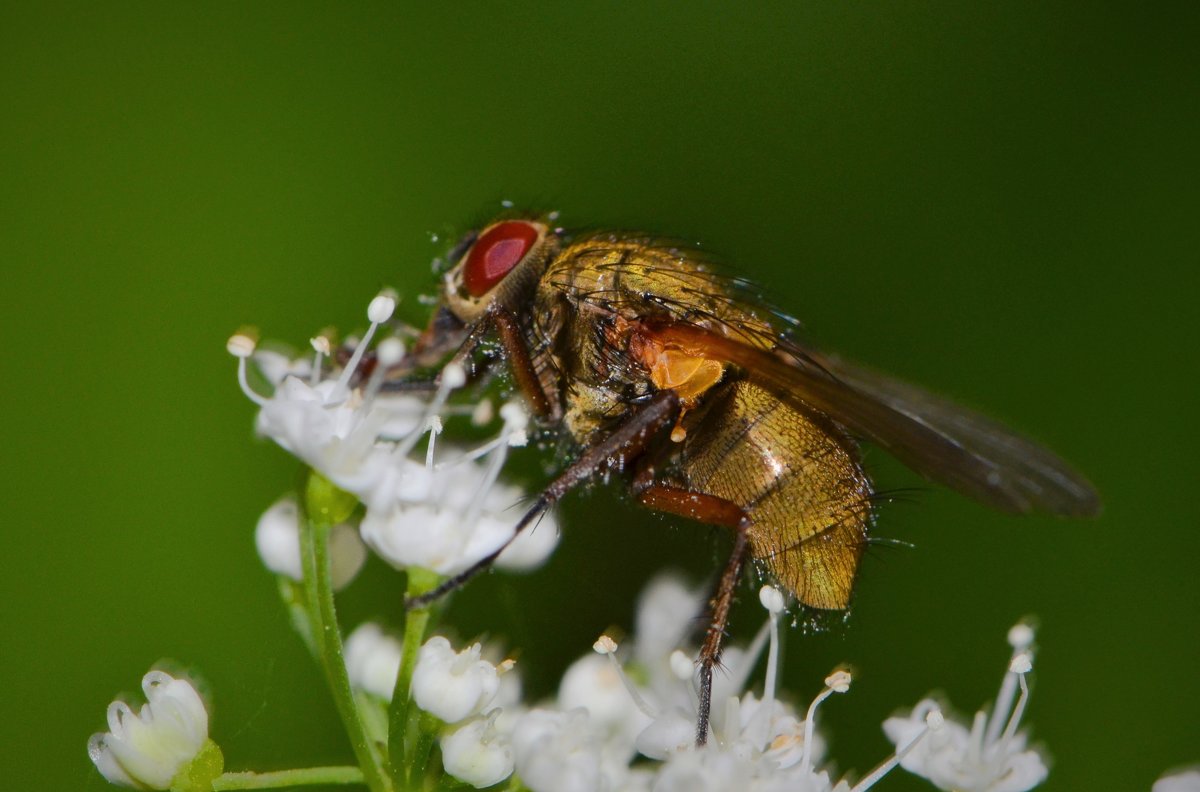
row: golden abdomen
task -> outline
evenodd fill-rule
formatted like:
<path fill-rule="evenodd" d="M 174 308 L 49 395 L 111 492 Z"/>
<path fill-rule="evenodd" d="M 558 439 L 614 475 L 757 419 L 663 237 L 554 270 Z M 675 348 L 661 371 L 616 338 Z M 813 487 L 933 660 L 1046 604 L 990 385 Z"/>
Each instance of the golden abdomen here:
<path fill-rule="evenodd" d="M 752 521 L 748 536 L 753 556 L 805 605 L 826 609 L 846 609 L 859 561 L 864 550 L 870 521 L 871 485 L 858 461 L 854 442 L 836 426 L 796 411 L 761 388 L 745 380 L 737 380 L 711 391 L 702 410 L 690 424 L 681 451 L 681 474 L 688 489 L 730 500 L 745 510 Z"/>

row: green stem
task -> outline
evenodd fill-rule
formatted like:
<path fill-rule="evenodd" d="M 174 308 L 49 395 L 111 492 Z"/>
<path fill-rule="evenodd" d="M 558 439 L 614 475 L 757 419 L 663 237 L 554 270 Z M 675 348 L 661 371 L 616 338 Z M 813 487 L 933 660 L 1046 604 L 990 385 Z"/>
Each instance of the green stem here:
<path fill-rule="evenodd" d="M 433 747 L 444 724 L 434 716 L 422 711 L 420 717 L 418 733 L 408 764 L 410 788 L 416 789 L 426 773 Z"/>
<path fill-rule="evenodd" d="M 335 609 L 329 551 L 329 541 L 333 526 L 348 515 L 352 508 L 345 505 L 348 496 L 314 471 L 306 487 L 306 520 L 302 521 L 301 550 L 309 619 L 323 670 L 335 703 L 363 775 L 363 780 L 372 792 L 392 792 L 393 786 L 379 757 L 367 737 L 350 684 L 343 656 L 342 642 Z"/>
<path fill-rule="evenodd" d="M 389 720 L 389 760 L 397 781 L 401 781 L 400 774 L 404 768 L 411 770 L 411 766 L 406 760 L 406 742 L 411 705 L 411 682 L 419 651 L 424 641 L 432 611 L 432 605 L 407 611 L 401 661 L 394 689 Z M 436 586 L 440 579 L 435 573 L 412 567 L 408 572 L 407 596 L 411 598 L 427 592 Z M 410 787 L 415 779 L 407 777 Z"/>
<path fill-rule="evenodd" d="M 297 769 L 262 773 L 247 772 L 225 773 L 213 780 L 212 785 L 213 792 L 220 792 L 224 790 L 241 790 L 270 789 L 318 785 L 363 784 L 365 780 L 362 771 L 357 767 L 321 767 Z"/>

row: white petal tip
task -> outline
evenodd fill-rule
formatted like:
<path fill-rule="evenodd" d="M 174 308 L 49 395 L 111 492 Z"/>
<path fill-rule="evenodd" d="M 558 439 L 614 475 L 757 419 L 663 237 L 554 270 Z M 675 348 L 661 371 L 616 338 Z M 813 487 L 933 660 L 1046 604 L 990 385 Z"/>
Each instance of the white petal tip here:
<path fill-rule="evenodd" d="M 939 709 L 934 708 L 928 712 L 925 719 L 927 725 L 931 731 L 939 731 L 943 726 L 945 721 L 944 716 Z"/>
<path fill-rule="evenodd" d="M 672 672 L 679 680 L 689 680 L 693 677 L 694 671 L 694 662 L 685 654 L 679 650 L 674 650 L 669 657 L 669 664 Z"/>

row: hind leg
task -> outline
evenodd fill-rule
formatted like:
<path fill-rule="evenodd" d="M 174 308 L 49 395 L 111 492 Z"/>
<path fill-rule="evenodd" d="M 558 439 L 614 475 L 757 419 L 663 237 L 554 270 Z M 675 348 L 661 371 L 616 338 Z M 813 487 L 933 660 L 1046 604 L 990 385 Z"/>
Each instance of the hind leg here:
<path fill-rule="evenodd" d="M 711 704 L 713 667 L 718 663 L 731 607 L 748 551 L 748 532 L 751 522 L 746 510 L 726 499 L 669 485 L 653 483 L 647 480 L 653 473 L 648 467 L 635 478 L 634 486 L 639 502 L 651 509 L 729 528 L 735 532 L 734 547 L 709 604 L 709 621 L 698 660 L 700 683 L 696 738 L 696 745 L 704 745 L 708 739 Z"/>

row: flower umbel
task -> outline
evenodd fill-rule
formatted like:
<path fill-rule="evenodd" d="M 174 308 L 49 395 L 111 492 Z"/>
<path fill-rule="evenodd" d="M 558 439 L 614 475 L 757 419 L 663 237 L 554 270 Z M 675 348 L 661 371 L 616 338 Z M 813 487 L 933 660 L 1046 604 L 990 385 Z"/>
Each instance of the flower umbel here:
<path fill-rule="evenodd" d="M 328 332 L 313 339 L 314 357 L 295 360 L 272 350 L 259 350 L 249 334 L 237 334 L 227 346 L 238 360 L 239 381 L 248 397 L 260 407 L 255 427 L 343 490 L 352 494 L 366 507 L 360 527 L 362 539 L 386 561 L 399 568 L 419 567 L 444 575 L 455 574 L 504 546 L 497 567 L 524 570 L 541 564 L 556 545 L 558 533 L 551 514 L 538 525 L 513 539 L 514 507 L 526 493 L 498 479 L 510 447 L 526 444 L 528 416 L 516 401 L 500 408 L 501 425 L 497 437 L 472 450 L 445 448 L 437 442 L 445 421 L 460 414 L 481 422 L 493 419 L 487 401 L 467 408 L 448 405 L 450 394 L 468 380 L 463 367 L 453 362 L 441 371 L 437 390 L 428 398 L 389 392 L 383 388 L 387 369 L 404 358 L 404 343 L 396 336 L 385 337 L 374 347 L 372 360 L 367 357 L 371 342 L 391 318 L 395 297 L 387 291 L 374 299 L 368 309 L 371 326 L 361 340 L 349 339 L 340 356 L 332 353 Z M 246 363 L 252 359 L 274 392 L 264 396 L 250 386 Z M 271 568 L 288 575 L 294 568 L 283 560 Z M 422 438 L 426 439 L 423 458 L 413 458 Z"/>
<path fill-rule="evenodd" d="M 786 592 L 765 585 L 758 594 L 768 619 L 748 645 L 726 647 L 713 685 L 707 742 L 697 746 L 699 678 L 690 634 L 706 607 L 702 593 L 667 575 L 652 581 L 641 597 L 633 636 L 622 645 L 606 634 L 565 671 L 553 698 L 526 703 L 513 661 L 477 642 L 458 650 L 446 636 L 427 637 L 444 612 L 425 597 L 449 577 L 502 550 L 497 565 L 524 569 L 544 561 L 558 540 L 552 517 L 515 536 L 523 491 L 499 479 L 510 449 L 527 443 L 529 417 L 517 401 L 496 408 L 485 398 L 466 405 L 454 392 L 469 381 L 466 354 L 442 368 L 428 390 L 419 383 L 385 387 L 389 374 L 406 367 L 404 329 L 392 326 L 395 295 L 384 291 L 368 306 L 368 330 L 337 345 L 330 329 L 311 340 L 312 354 L 299 358 L 257 346 L 255 334 L 241 332 L 229 340 L 242 389 L 258 407 L 256 429 L 308 465 L 302 502 L 284 497 L 261 516 L 255 541 L 300 634 L 325 676 L 357 765 L 221 774 L 222 753 L 207 736 L 208 712 L 192 685 L 155 670 L 143 680 L 147 703 L 137 713 L 120 701 L 109 706 L 109 733 L 92 736 L 88 753 L 106 779 L 128 787 L 189 792 L 344 784 L 364 785 L 373 792 L 504 784 L 531 792 L 725 792 L 866 792 L 899 764 L 943 789 L 970 792 L 1024 792 L 1046 779 L 1046 766 L 1019 729 L 1029 693 L 1026 677 L 1032 666 L 1033 629 L 1019 624 L 1008 636 L 1014 650 L 995 707 L 977 714 L 970 726 L 947 720 L 931 698 L 883 725 L 897 750 L 861 780 L 837 779 L 816 717 L 819 709 L 851 688 L 850 672 L 836 668 L 807 705 L 798 704 L 780 685 Z M 343 640 L 334 590 L 350 583 L 363 563 L 367 547 L 407 575 L 403 641 L 366 622 Z M 440 439 L 445 423 L 460 418 L 497 431 L 476 448 L 456 448 Z M 1195 772 L 1160 779 L 1155 792 L 1195 787 Z"/>
<path fill-rule="evenodd" d="M 1048 776 L 1048 770 L 1038 751 L 1026 748 L 1027 738 L 1018 729 L 1030 693 L 1024 676 L 1032 670 L 1032 644 L 1034 636 L 1032 628 L 1022 622 L 1008 632 L 1013 652 L 993 712 L 978 711 L 969 727 L 948 719 L 943 728 L 905 756 L 900 764 L 907 770 L 928 780 L 940 789 L 967 792 L 1023 792 L 1040 784 Z M 906 744 L 921 727 L 929 713 L 939 706 L 930 699 L 924 699 L 915 706 L 907 717 L 890 717 L 883 726 L 886 735 L 897 746 Z"/>

